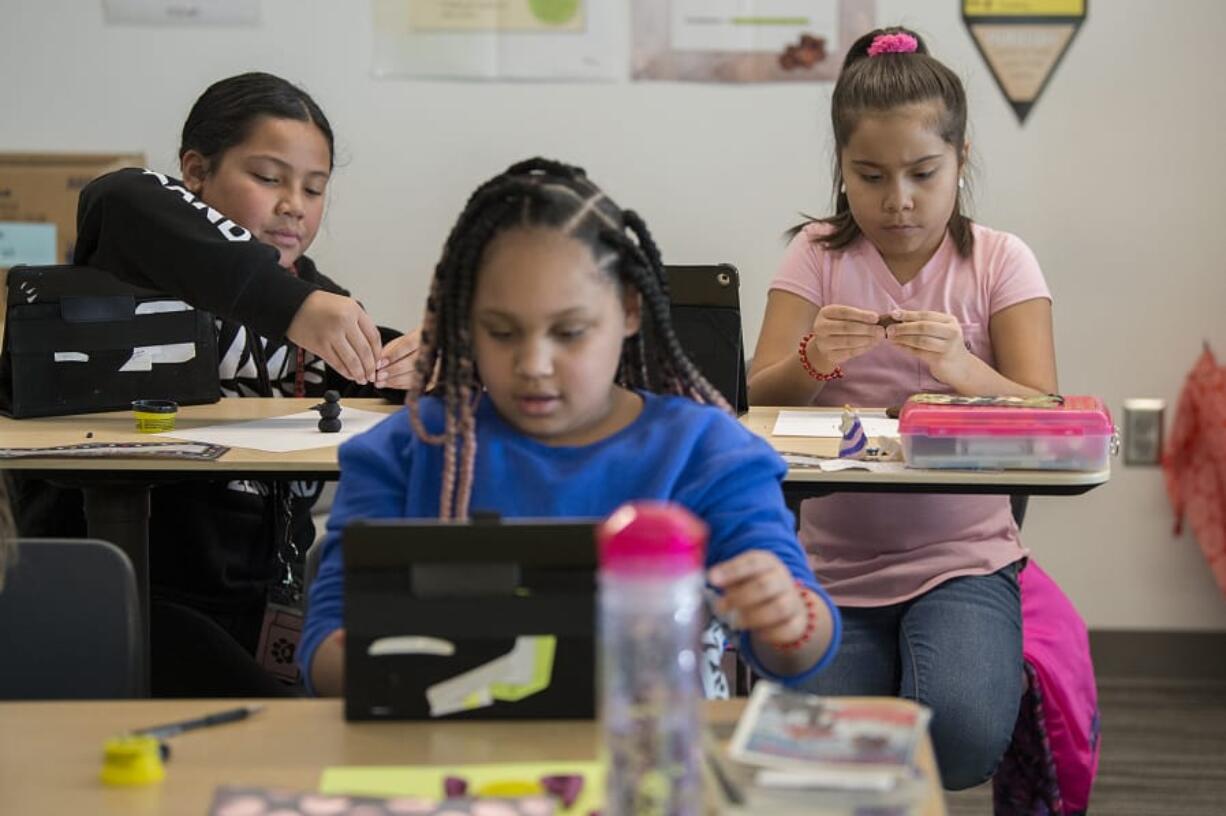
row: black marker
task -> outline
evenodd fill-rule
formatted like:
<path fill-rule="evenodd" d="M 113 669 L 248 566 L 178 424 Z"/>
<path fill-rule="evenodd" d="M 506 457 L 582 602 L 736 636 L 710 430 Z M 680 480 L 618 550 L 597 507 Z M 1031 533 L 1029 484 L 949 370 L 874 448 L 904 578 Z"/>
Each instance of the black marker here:
<path fill-rule="evenodd" d="M 262 710 L 264 706 L 260 705 L 249 705 L 208 715 L 198 718 L 134 731 L 133 734 L 150 736 L 159 739 L 176 735 L 185 731 L 243 720 L 253 714 Z"/>

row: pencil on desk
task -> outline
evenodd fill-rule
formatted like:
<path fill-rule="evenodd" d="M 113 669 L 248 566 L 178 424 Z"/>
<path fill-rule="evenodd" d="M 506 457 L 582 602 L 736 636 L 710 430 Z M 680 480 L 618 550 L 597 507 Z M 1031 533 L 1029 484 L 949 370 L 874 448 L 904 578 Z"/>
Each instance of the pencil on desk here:
<path fill-rule="evenodd" d="M 176 735 L 185 731 L 227 723 L 239 721 L 263 710 L 264 705 L 252 704 L 188 720 L 137 730 L 131 733 L 138 735 L 149 736 L 160 739 Z"/>

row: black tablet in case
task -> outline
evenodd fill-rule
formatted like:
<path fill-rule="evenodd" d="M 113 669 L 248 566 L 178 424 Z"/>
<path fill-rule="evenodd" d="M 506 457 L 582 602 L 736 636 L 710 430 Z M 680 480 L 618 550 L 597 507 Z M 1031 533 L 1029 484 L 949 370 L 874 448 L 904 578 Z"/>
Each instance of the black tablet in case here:
<path fill-rule="evenodd" d="M 356 522 L 345 530 L 342 547 L 345 569 L 345 711 L 347 720 L 412 719 L 587 719 L 595 717 L 595 642 L 596 566 L 595 521 L 554 520 L 460 523 L 418 520 Z"/>

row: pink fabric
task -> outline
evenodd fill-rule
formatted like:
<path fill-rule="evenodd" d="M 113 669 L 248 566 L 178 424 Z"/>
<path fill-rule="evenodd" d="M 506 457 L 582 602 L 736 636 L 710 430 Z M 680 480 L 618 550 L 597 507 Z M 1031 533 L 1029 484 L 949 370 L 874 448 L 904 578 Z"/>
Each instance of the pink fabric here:
<path fill-rule="evenodd" d="M 1031 560 L 1019 574 L 1023 624 L 1023 658 L 1032 669 L 1041 687 L 1043 703 L 1043 723 L 1056 771 L 1062 812 L 1068 814 L 1083 812 L 1087 809 L 1100 754 L 1098 703 L 1094 674 L 1085 623 L 1071 602 L 1054 581 Z"/>
<path fill-rule="evenodd" d="M 1025 556 L 1006 496 L 840 493 L 803 503 L 799 536 L 814 558 L 816 575 L 838 604 L 848 606 L 882 606 L 913 598 L 953 576 L 990 573 Z M 797 295 L 815 305 L 842 304 L 883 313 L 896 309 L 941 311 L 958 317 L 969 349 L 990 365 L 995 365 L 987 323 L 1001 309 L 1035 298 L 1051 298 L 1034 254 L 1018 237 L 974 224 L 974 250 L 970 258 L 962 258 L 948 235 L 929 263 L 906 286 L 898 283 L 873 245 L 863 237 L 842 251 L 829 252 L 812 241 L 827 225 L 812 224 L 794 238 L 770 287 Z M 904 351 L 885 344 L 842 365 L 846 377 L 825 384 L 815 404 L 833 406 L 885 407 L 902 404 L 911 393 L 952 391 L 929 374 L 925 365 Z"/>
<path fill-rule="evenodd" d="M 1217 363 L 1207 345 L 1201 356 L 1187 377 L 1180 399 L 1169 442 L 1163 460 L 1167 492 L 1176 516 L 1176 533 L 1180 532 L 1183 519 L 1187 518 L 1213 575 L 1222 591 L 1226 592 L 1226 447 L 1226 372 Z"/>

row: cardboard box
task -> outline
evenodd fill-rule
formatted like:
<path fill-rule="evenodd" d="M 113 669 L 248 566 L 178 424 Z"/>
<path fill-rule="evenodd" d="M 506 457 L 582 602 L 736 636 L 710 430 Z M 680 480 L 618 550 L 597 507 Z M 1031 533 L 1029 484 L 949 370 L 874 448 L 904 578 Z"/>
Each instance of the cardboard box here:
<path fill-rule="evenodd" d="M 82 188 L 97 176 L 128 166 L 144 166 L 145 160 L 142 154 L 32 154 L 0 153 L 0 222 L 38 222 L 54 225 L 56 249 L 54 263 L 70 263 L 76 235 L 76 213 L 79 194 Z M 0 259 L 0 267 L 12 266 Z"/>
<path fill-rule="evenodd" d="M 0 153 L 0 337 L 2 337 L 7 290 L 4 286 L 6 269 L 16 263 L 32 261 L 70 264 L 76 237 L 76 213 L 80 190 L 97 176 L 129 166 L 145 166 L 143 154 Z M 30 222 L 53 225 L 54 236 L 44 227 L 23 229 L 21 224 Z M 54 241 L 54 256 L 49 244 Z M 24 257 L 33 251 L 33 257 Z"/>

